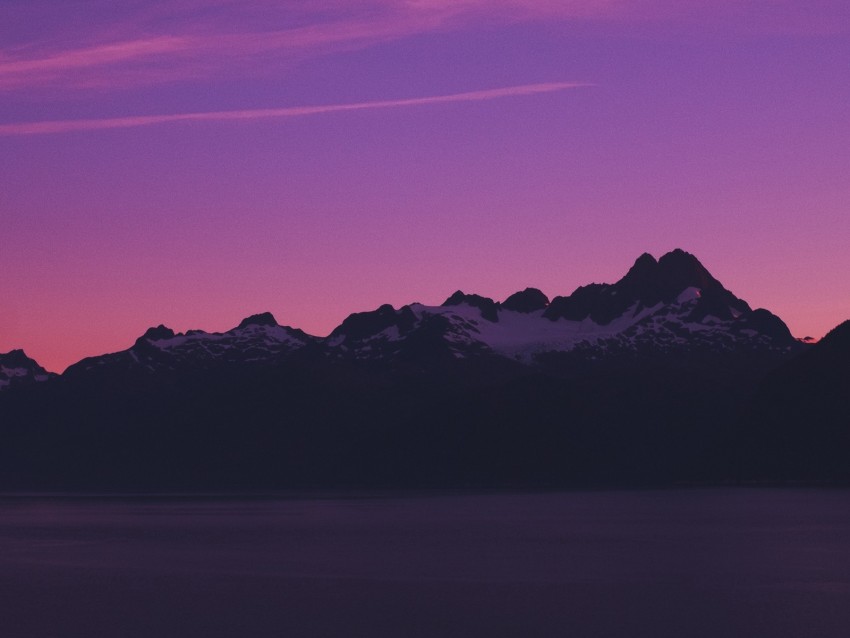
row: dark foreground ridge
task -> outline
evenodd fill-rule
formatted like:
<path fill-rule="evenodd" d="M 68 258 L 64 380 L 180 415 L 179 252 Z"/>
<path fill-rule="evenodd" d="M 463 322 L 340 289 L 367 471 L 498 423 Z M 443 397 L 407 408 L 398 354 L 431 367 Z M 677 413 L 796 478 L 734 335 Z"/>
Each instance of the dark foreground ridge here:
<path fill-rule="evenodd" d="M 501 302 L 457 290 L 440 306 L 408 305 L 352 314 L 325 339 L 282 325 L 269 313 L 252 315 L 224 334 L 151 328 L 127 350 L 82 360 L 57 378 L 17 350 L 0 357 L 0 489 L 110 490 L 470 487 L 539 487 L 745 481 L 847 481 L 850 477 L 850 387 L 849 324 L 844 324 L 813 347 L 796 341 L 780 319 L 765 309 L 753 309 L 718 282 L 694 256 L 678 249 L 659 258 L 643 254 L 623 278 L 612 284 L 591 284 L 550 300 L 539 289 L 527 288 Z"/>

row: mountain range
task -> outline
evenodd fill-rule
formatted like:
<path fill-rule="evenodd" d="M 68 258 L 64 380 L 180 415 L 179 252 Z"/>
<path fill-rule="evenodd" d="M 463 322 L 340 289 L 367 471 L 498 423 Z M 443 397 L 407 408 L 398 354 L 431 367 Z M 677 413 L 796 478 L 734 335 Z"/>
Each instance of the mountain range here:
<path fill-rule="evenodd" d="M 678 249 L 656 260 L 648 254 L 642 255 L 624 277 L 614 284 L 592 284 L 579 288 L 570 295 L 550 299 L 534 287 L 515 293 L 502 302 L 457 290 L 439 307 L 415 303 L 396 309 L 387 304 L 373 311 L 352 314 L 326 338 L 311 336 L 298 329 L 279 325 L 270 312 L 251 316 L 226 333 L 208 333 L 198 329 L 179 334 L 162 325 L 150 329 L 125 351 L 85 359 L 68 368 L 65 377 L 136 372 L 151 374 L 179 370 L 206 369 L 217 366 L 272 365 L 297 356 L 318 356 L 334 359 L 384 361 L 447 358 L 498 357 L 533 366 L 557 352 L 596 361 L 623 355 L 658 355 L 678 351 L 769 351 L 777 353 L 800 349 L 781 319 L 762 309 L 754 310 L 722 286 L 693 256 Z M 33 361 L 17 370 L 36 380 L 48 380 L 41 368 Z"/>
<path fill-rule="evenodd" d="M 644 253 L 617 283 L 584 285 L 569 295 L 551 298 L 531 287 L 500 301 L 458 290 L 439 306 L 414 304 L 352 314 L 325 338 L 279 324 L 269 312 L 251 316 L 226 333 L 176 332 L 162 325 L 147 330 L 128 350 L 84 359 L 53 376 L 19 350 L 0 356 L 0 483 L 15 488 L 169 489 L 190 487 L 224 489 L 330 486 L 491 486 L 660 483 L 743 480 L 844 480 L 848 467 L 836 450 L 850 450 L 846 401 L 848 357 L 840 356 L 850 329 L 843 326 L 813 347 L 795 339 L 780 318 L 763 309 L 754 309 L 730 292 L 691 254 L 677 249 L 657 259 Z M 812 396 L 818 396 L 819 413 L 835 420 L 829 432 L 808 438 Z M 829 451 L 831 461 L 821 468 L 817 460 Z M 806 459 L 788 451 L 808 448 Z"/>

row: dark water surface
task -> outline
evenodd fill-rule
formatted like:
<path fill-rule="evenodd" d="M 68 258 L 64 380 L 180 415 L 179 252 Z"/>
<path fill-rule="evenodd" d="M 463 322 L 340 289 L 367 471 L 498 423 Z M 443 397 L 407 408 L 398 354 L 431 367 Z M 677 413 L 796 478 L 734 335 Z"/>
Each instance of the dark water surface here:
<path fill-rule="evenodd" d="M 715 490 L 388 497 L 384 498 L 255 500 L 170 499 L 91 500 L 8 497 L 0 499 L 0 633 L 4 638 L 64 636 L 98 637 L 341 636 L 389 637 L 448 636 L 846 637 L 850 635 L 850 491 L 729 489 Z"/>

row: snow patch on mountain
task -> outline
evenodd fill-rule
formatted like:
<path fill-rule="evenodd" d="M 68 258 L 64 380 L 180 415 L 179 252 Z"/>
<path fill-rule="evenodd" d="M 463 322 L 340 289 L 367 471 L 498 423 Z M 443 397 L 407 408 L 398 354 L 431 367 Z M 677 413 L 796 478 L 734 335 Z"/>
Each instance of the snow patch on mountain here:
<path fill-rule="evenodd" d="M 682 291 L 678 296 L 676 300 L 677 304 L 682 304 L 699 299 L 701 297 L 702 293 L 701 289 L 691 286 Z"/>
<path fill-rule="evenodd" d="M 257 325 L 253 324 L 248 326 L 234 329 L 225 333 L 208 333 L 201 331 L 193 331 L 183 334 L 177 334 L 173 337 L 161 339 L 148 339 L 149 343 L 155 347 L 166 352 L 192 348 L 198 348 L 206 350 L 211 353 L 224 348 L 243 346 L 258 346 L 279 347 L 283 346 L 298 347 L 305 344 L 307 340 L 297 337 L 294 330 L 281 326 Z"/>
<path fill-rule="evenodd" d="M 650 308 L 642 308 L 635 304 L 619 318 L 605 325 L 601 325 L 588 318 L 581 321 L 571 321 L 564 319 L 553 321 L 544 318 L 542 310 L 526 313 L 500 309 L 498 323 L 483 319 L 478 308 L 464 304 L 448 307 L 437 307 L 415 304 L 410 307 L 420 319 L 436 315 L 442 316 L 448 320 L 453 329 L 446 334 L 446 340 L 459 344 L 481 343 L 497 353 L 521 361 L 530 362 L 535 354 L 542 352 L 571 350 L 580 344 L 593 344 L 618 334 L 656 311 L 660 304 Z"/>

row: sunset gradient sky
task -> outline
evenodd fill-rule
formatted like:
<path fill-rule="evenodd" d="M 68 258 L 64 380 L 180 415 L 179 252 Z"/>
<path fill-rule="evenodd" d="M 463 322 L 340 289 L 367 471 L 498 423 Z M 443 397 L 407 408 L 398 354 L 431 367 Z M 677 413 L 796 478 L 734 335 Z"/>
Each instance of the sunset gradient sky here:
<path fill-rule="evenodd" d="M 457 288 L 499 299 L 530 285 L 551 295 L 571 293 L 578 285 L 619 279 L 642 251 L 660 255 L 678 246 L 693 253 L 735 294 L 784 318 L 795 335 L 819 337 L 850 315 L 850 3 L 845 0 L 286 0 L 69 1 L 6 0 L 0 6 L 0 353 L 18 347 L 57 372 L 83 357 L 126 348 L 149 326 L 163 323 L 174 329 L 227 330 L 248 314 L 272 310 L 279 322 L 324 336 L 349 313 L 416 301 L 438 305 Z"/>

